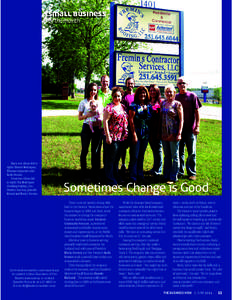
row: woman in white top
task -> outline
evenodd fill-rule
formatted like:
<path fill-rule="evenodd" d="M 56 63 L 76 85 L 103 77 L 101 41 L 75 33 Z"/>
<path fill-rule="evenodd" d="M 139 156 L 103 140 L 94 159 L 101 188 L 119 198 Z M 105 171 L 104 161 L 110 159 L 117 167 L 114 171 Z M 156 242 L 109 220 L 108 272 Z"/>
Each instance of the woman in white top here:
<path fill-rule="evenodd" d="M 93 117 L 97 113 L 90 111 L 90 100 L 98 100 L 98 87 L 96 83 L 91 83 L 87 88 L 86 94 L 87 98 L 81 101 L 78 108 L 79 113 L 78 118 L 80 120 L 84 120 L 81 135 L 81 140 L 82 148 L 80 157 L 81 169 L 83 173 L 83 178 L 87 180 L 86 175 L 87 164 L 86 159 L 90 142 L 91 142 L 91 157 L 92 171 L 93 175 L 99 174 L 100 166 L 101 140 L 102 142 L 101 135 L 102 130 L 99 127 L 99 123 L 100 122 L 96 121 L 96 125 L 93 121 L 93 127 L 94 131 L 92 132 L 88 123 L 88 119 Z M 98 110 L 100 114 L 100 118 L 102 121 L 102 106 L 100 101 L 98 104 Z"/>

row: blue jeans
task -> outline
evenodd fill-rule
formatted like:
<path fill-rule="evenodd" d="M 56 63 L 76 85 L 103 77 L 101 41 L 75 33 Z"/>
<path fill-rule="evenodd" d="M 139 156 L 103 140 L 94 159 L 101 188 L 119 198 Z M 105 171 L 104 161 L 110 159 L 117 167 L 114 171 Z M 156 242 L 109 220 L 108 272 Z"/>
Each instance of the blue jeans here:
<path fill-rule="evenodd" d="M 107 184 L 110 185 L 117 185 L 117 184 L 120 179 L 118 173 L 118 165 L 120 158 L 121 154 L 121 150 L 123 146 L 123 142 L 119 141 L 112 141 L 112 143 L 111 144 L 107 144 L 104 139 L 104 164 L 105 171 Z"/>
<path fill-rule="evenodd" d="M 164 177 L 166 180 L 177 181 L 177 177 L 179 169 L 179 141 L 162 141 L 164 153 L 164 168 L 163 173 Z"/>
<path fill-rule="evenodd" d="M 81 140 L 82 148 L 80 157 L 81 169 L 84 173 L 86 172 L 86 168 L 87 164 L 86 159 L 87 156 L 90 143 L 91 141 L 91 163 L 93 172 L 98 172 L 99 175 L 100 165 L 101 144 L 101 132 L 99 128 L 98 127 L 94 127 L 94 132 L 93 134 L 88 124 L 83 124 L 83 126 L 81 134 Z"/>
<path fill-rule="evenodd" d="M 162 141 L 158 139 L 153 138 L 149 143 L 153 153 L 154 162 L 153 167 L 152 169 L 155 175 L 161 175 L 162 173 L 162 160 L 163 162 L 162 155 Z"/>
<path fill-rule="evenodd" d="M 186 132 L 188 133 L 182 133 L 182 138 L 180 141 L 179 151 L 180 165 L 179 173 L 180 175 L 184 175 L 185 161 L 185 146 L 186 144 L 188 155 L 188 157 L 186 163 L 186 167 L 188 176 L 196 176 L 196 149 L 197 135 L 195 135 L 191 132 Z"/>
<path fill-rule="evenodd" d="M 138 140 L 136 144 L 131 143 L 130 154 L 129 172 L 130 178 L 131 180 L 136 181 L 138 177 L 139 178 L 143 179 L 144 178 L 143 171 L 143 166 L 144 156 L 148 143 L 148 139 L 140 139 L 142 140 Z"/>

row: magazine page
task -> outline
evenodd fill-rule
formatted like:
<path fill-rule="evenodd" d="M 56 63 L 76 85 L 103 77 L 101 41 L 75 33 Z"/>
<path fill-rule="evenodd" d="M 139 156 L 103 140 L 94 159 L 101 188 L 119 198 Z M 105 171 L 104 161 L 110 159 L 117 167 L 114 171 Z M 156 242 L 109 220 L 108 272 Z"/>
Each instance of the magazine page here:
<path fill-rule="evenodd" d="M 1 135 L 1 300 L 69 299 L 125 299 L 129 300 L 142 299 L 216 299 L 227 300 L 231 298 L 231 96 L 231 5 L 224 0 L 202 1 L 177 0 L 116 2 L 106 1 L 68 1 L 52 0 L 19 2 L 11 0 L 3 0 L 1 7 L 2 24 Z"/>

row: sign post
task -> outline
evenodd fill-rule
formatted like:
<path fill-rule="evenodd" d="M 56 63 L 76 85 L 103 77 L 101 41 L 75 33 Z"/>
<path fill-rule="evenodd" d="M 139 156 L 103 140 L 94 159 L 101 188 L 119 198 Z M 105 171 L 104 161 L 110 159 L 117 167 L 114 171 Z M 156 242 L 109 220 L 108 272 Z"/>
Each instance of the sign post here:
<path fill-rule="evenodd" d="M 114 31 L 115 27 L 114 22 L 115 24 L 114 7 L 115 3 L 113 2 L 111 2 L 110 5 L 110 68 L 109 72 L 110 78 L 110 82 L 109 86 L 111 90 L 112 89 L 114 81 Z"/>
<path fill-rule="evenodd" d="M 204 85 L 201 87 L 201 91 L 204 95 L 204 103 L 208 102 L 207 101 L 206 98 L 207 100 L 207 94 L 209 91 L 208 86 Z"/>

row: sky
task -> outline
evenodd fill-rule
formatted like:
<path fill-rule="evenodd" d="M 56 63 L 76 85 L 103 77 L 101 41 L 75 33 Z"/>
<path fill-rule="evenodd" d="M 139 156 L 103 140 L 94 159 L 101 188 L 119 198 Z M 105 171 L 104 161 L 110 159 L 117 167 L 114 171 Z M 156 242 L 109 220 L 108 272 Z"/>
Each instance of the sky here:
<path fill-rule="evenodd" d="M 206 84 L 209 87 L 222 87 L 222 30 L 222 0 L 155 0 L 155 8 L 183 11 L 184 13 L 184 75 L 189 84 L 189 87 L 196 88 L 201 88 L 202 84 Z M 178 46 L 175 45 L 168 48 L 164 45 L 159 46 L 155 43 L 156 50 L 157 52 L 157 47 L 164 54 L 178 54 Z M 141 6 L 141 0 L 135 0 L 132 2 L 136 5 Z"/>
<path fill-rule="evenodd" d="M 184 76 L 189 82 L 189 87 L 200 88 L 205 81 L 209 87 L 221 87 L 222 67 L 222 7 L 222 0 L 155 0 L 155 8 L 184 11 Z M 139 0 L 135 1 L 136 5 L 141 5 Z M 178 52 L 178 47 L 173 50 Z"/>

